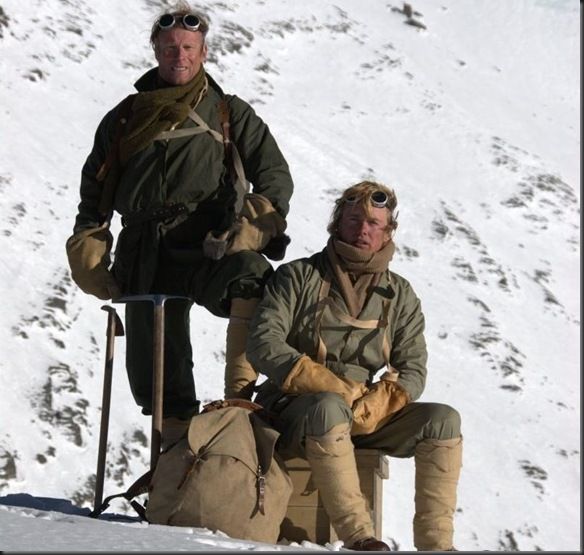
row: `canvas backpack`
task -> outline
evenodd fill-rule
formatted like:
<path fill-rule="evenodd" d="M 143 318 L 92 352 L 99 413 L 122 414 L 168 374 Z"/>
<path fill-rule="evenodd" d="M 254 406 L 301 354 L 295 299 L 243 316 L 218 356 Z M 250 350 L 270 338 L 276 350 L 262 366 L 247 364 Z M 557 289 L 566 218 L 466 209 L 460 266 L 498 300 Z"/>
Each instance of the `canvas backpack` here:
<path fill-rule="evenodd" d="M 160 455 L 148 488 L 149 493 L 145 516 L 150 523 L 208 528 L 213 531 L 220 530 L 231 537 L 270 543 L 277 543 L 281 523 L 285 517 L 292 490 L 292 483 L 284 465 L 275 451 L 275 444 L 279 435 L 256 411 L 240 406 L 230 406 L 225 402 L 219 404 L 193 417 L 186 436 Z"/>

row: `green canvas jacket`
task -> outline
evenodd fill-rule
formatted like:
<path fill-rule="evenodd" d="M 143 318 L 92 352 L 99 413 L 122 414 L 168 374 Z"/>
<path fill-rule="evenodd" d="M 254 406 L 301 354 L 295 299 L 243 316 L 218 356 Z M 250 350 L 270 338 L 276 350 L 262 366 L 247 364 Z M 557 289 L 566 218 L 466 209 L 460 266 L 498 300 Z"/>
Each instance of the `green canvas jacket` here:
<path fill-rule="evenodd" d="M 132 156 L 122 171 L 116 190 L 113 209 L 124 218 L 176 203 L 186 204 L 189 214 L 199 210 L 190 239 L 199 245 L 213 225 L 227 218 L 233 209 L 233 190 L 225 185 L 228 171 L 224 162 L 224 146 L 207 132 L 198 135 L 168 140 L 157 140 L 143 150 Z M 252 185 L 252 191 L 268 198 L 283 217 L 287 216 L 293 184 L 288 165 L 267 126 L 249 104 L 233 95 L 225 95 L 208 73 L 209 90 L 195 110 L 211 128 L 221 133 L 217 104 L 223 97 L 227 101 L 230 112 L 231 136 L 239 151 L 247 178 Z M 124 292 L 147 293 L 156 270 L 159 242 L 169 228 L 164 222 L 151 221 L 126 227 L 121 231 L 115 250 L 114 273 Z M 121 102 L 103 118 L 96 132 L 93 148 L 82 170 L 80 197 L 74 232 L 99 225 L 103 218 L 98 210 L 102 187 L 96 175 L 108 152 L 115 134 L 116 118 Z M 135 85 L 138 91 L 154 90 L 157 86 L 155 67 L 139 79 Z M 178 127 L 192 127 L 196 125 L 190 118 Z"/>
<path fill-rule="evenodd" d="M 397 274 L 387 270 L 359 315 L 358 320 L 383 320 L 384 306 L 387 311 L 387 326 L 374 329 L 358 329 L 339 320 L 328 306 L 324 310 L 320 326 L 320 335 L 327 349 L 326 366 L 335 373 L 362 382 L 371 381 L 379 370 L 385 368 L 386 362 L 383 356 L 383 334 L 387 336 L 390 354 L 389 363 L 400 373 L 398 381 L 410 395 L 412 401 L 420 397 L 425 385 L 427 354 L 424 332 L 424 318 L 419 300 L 408 281 Z M 261 386 L 258 402 L 269 404 L 274 401 L 284 380 L 300 356 L 305 354 L 316 361 L 320 336 L 316 329 L 320 287 L 327 273 L 332 276 L 325 250 L 310 257 L 294 261 L 280 266 L 269 280 L 262 299 L 251 323 L 247 351 L 248 359 L 256 370 L 269 378 Z M 329 295 L 341 311 L 348 314 L 348 309 L 333 278 Z"/>

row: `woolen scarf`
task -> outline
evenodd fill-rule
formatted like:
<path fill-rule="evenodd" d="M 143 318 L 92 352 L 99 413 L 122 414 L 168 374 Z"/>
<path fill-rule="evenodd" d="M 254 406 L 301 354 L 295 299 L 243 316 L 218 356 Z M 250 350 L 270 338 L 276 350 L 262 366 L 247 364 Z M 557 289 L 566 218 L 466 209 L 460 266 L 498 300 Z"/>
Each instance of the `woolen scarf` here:
<path fill-rule="evenodd" d="M 119 160 L 123 167 L 133 155 L 149 146 L 160 133 L 169 130 L 186 119 L 190 110 L 200 101 L 206 89 L 206 79 L 204 69 L 202 65 L 200 70 L 190 82 L 184 85 L 163 87 L 152 90 L 137 93 L 132 105 L 131 113 L 120 141 Z"/>
<path fill-rule="evenodd" d="M 326 252 L 342 295 L 352 317 L 356 319 L 361 312 L 372 290 L 379 282 L 382 275 L 387 269 L 395 251 L 395 245 L 391 239 L 380 251 L 373 252 L 358 248 L 331 237 L 326 245 Z"/>

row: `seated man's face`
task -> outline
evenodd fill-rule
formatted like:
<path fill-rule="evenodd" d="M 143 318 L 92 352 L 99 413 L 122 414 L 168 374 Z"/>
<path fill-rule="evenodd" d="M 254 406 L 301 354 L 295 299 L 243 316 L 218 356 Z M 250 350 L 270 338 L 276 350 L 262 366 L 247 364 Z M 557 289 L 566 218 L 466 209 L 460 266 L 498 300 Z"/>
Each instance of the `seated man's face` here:
<path fill-rule="evenodd" d="M 361 249 L 373 252 L 379 251 L 390 239 L 390 233 L 388 229 L 388 209 L 384 208 L 371 207 L 369 216 L 361 205 L 354 205 L 346 204 L 343 209 L 338 228 L 338 238 L 344 242 Z"/>

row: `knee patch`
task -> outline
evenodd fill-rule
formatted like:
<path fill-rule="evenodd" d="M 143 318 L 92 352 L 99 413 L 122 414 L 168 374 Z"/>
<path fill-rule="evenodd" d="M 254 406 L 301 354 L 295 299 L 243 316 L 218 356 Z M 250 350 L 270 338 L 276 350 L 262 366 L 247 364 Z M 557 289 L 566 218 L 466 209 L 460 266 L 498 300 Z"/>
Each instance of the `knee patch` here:
<path fill-rule="evenodd" d="M 461 436 L 461 418 L 459 412 L 450 406 L 445 404 L 435 403 L 430 403 L 427 408 L 428 412 L 424 436 L 425 439 L 433 439 L 444 440 L 457 438 Z"/>
<path fill-rule="evenodd" d="M 306 412 L 306 435 L 311 436 L 321 436 L 328 432 L 335 426 L 340 424 L 352 422 L 352 412 L 341 396 L 335 393 L 325 392 L 313 394 L 313 402 Z"/>

